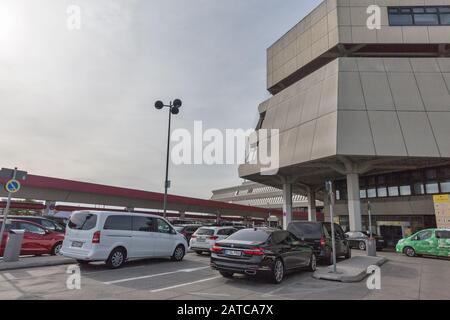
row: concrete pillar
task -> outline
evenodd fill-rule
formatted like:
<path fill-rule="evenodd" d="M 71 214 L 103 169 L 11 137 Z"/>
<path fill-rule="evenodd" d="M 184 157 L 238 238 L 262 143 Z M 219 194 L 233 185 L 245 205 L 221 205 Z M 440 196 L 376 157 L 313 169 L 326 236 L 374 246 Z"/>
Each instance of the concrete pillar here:
<path fill-rule="evenodd" d="M 45 216 L 52 215 L 54 212 L 56 204 L 56 202 L 52 201 L 45 201 L 45 208 L 43 214 Z"/>
<path fill-rule="evenodd" d="M 284 183 L 283 186 L 283 229 L 286 230 L 289 224 L 292 220 L 292 210 L 293 212 L 292 206 L 293 208 L 292 201 L 292 184 L 288 183 Z"/>
<path fill-rule="evenodd" d="M 221 220 L 221 214 L 219 213 L 217 213 L 216 218 L 216 223 L 219 224 L 220 224 Z"/>
<path fill-rule="evenodd" d="M 362 229 L 361 207 L 360 194 L 359 175 L 355 173 L 347 174 L 347 185 L 348 203 L 349 219 L 349 223 L 350 231 L 361 231 Z"/>
<path fill-rule="evenodd" d="M 307 196 L 308 198 L 308 221 L 315 222 L 317 221 L 317 217 L 316 198 L 315 191 L 309 188 Z"/>
<path fill-rule="evenodd" d="M 186 218 L 186 213 L 184 211 L 180 211 L 179 214 L 179 219 L 181 220 L 185 220 Z"/>

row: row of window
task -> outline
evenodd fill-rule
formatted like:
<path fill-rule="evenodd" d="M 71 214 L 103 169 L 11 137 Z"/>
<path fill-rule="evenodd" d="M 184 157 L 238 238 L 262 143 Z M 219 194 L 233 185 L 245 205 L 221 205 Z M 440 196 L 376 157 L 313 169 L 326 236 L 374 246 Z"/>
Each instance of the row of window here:
<path fill-rule="evenodd" d="M 425 7 L 394 7 L 388 8 L 389 18 L 389 22 L 391 26 L 429 26 L 446 25 L 450 25 L 450 6 L 427 6 Z"/>
<path fill-rule="evenodd" d="M 151 217 L 129 216 L 112 216 L 108 217 L 105 223 L 104 228 L 106 230 L 131 231 L 149 232 L 170 233 L 172 232 L 172 228 L 165 221 L 161 219 Z"/>
<path fill-rule="evenodd" d="M 360 178 L 360 196 L 362 199 L 394 197 L 421 195 L 430 195 L 446 193 L 450 193 L 450 167 L 442 167 L 423 170 L 408 171 L 406 172 L 366 177 Z M 347 188 L 346 181 L 336 181 L 336 200 L 347 200 Z"/>

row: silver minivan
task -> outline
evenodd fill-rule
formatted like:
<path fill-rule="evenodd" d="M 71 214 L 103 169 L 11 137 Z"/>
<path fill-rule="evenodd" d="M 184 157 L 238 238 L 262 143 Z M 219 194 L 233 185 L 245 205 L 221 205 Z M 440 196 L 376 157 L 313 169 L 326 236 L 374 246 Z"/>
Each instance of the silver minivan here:
<path fill-rule="evenodd" d="M 188 244 L 184 236 L 176 232 L 173 226 L 165 219 L 159 216 L 143 214 L 90 211 L 79 211 L 72 214 L 66 229 L 66 234 L 61 251 L 61 255 L 75 259 L 80 263 L 87 263 L 95 261 L 105 261 L 110 268 L 119 268 L 128 260 L 155 258 L 170 258 L 175 261 L 182 261 L 188 248 Z"/>

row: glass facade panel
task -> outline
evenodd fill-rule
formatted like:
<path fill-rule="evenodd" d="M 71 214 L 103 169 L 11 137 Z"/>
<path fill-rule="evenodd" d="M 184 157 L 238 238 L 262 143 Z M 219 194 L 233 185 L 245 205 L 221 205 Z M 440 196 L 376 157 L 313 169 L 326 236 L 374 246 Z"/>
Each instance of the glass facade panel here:
<path fill-rule="evenodd" d="M 400 195 L 403 196 L 408 196 L 412 195 L 411 188 L 411 186 L 407 185 L 409 186 L 400 186 Z"/>
<path fill-rule="evenodd" d="M 446 193 L 450 193 L 450 181 L 445 182 L 441 183 L 441 192 Z"/>
<path fill-rule="evenodd" d="M 427 194 L 438 194 L 439 192 L 439 184 L 437 183 L 430 183 L 426 185 L 426 190 Z"/>
<path fill-rule="evenodd" d="M 375 188 L 371 188 L 373 189 L 369 189 L 368 188 L 367 193 L 368 198 L 375 198 L 377 197 L 377 193 Z"/>
<path fill-rule="evenodd" d="M 390 187 L 388 188 L 389 196 L 392 197 L 398 197 L 400 195 L 399 192 L 399 188 L 397 187 Z"/>
<path fill-rule="evenodd" d="M 423 26 L 450 25 L 450 17 L 448 16 L 450 13 L 450 6 L 418 6 L 416 7 L 391 7 L 388 9 L 389 15 L 389 22 L 391 26 L 410 26 L 412 25 Z"/>
<path fill-rule="evenodd" d="M 388 195 L 387 188 L 385 187 L 380 187 L 382 188 L 378 188 L 378 197 L 387 197 Z"/>

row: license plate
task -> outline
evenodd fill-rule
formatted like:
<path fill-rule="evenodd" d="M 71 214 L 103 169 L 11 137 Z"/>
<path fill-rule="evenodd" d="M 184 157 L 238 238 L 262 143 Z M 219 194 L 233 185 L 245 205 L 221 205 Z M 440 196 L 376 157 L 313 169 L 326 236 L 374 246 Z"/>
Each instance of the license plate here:
<path fill-rule="evenodd" d="M 238 257 L 242 256 L 242 252 L 241 251 L 229 250 L 225 250 L 225 255 L 231 256 L 235 256 Z"/>
<path fill-rule="evenodd" d="M 79 248 L 81 248 L 83 246 L 83 242 L 74 241 L 73 243 L 72 241 L 72 247 Z"/>

